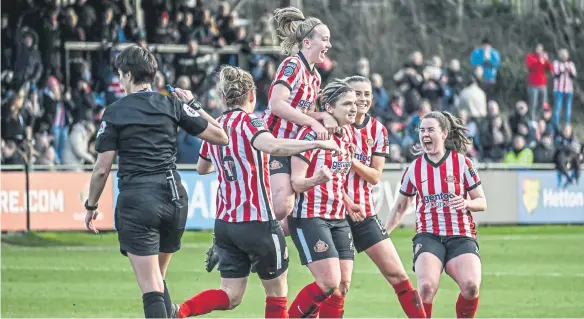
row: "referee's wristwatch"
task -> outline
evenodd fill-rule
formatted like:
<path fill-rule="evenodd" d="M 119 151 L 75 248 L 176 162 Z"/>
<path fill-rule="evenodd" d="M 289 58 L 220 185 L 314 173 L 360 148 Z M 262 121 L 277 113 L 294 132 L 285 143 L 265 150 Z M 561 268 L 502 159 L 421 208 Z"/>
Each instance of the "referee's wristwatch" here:
<path fill-rule="evenodd" d="M 85 209 L 90 211 L 94 211 L 98 209 L 98 205 L 97 203 L 93 206 L 89 206 L 88 201 L 87 199 L 86 202 L 84 204 Z"/>
<path fill-rule="evenodd" d="M 192 108 L 197 111 L 203 108 L 202 107 L 202 106 L 200 102 L 199 102 L 194 98 L 187 103 L 187 105 Z"/>

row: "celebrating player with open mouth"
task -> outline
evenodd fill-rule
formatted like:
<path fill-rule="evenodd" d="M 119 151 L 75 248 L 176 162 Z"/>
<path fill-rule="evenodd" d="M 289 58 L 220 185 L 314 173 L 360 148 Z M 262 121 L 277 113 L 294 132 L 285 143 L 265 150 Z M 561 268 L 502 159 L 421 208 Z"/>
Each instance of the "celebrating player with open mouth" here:
<path fill-rule="evenodd" d="M 405 171 L 402 180 L 400 192 L 387 223 L 386 228 L 390 233 L 399 224 L 412 200 L 416 198 L 416 234 L 413 239 L 414 266 L 418 287 L 424 306 L 427 317 L 431 317 L 432 305 L 443 269 L 459 286 L 461 292 L 456 303 L 456 314 L 458 318 L 473 318 L 478 307 L 481 278 L 481 264 L 475 226 L 470 212 L 486 211 L 487 203 L 479 176 L 470 159 L 465 156 L 466 148 L 471 142 L 466 136 L 464 127 L 457 118 L 447 112 L 430 112 L 423 117 L 419 129 L 422 156 L 414 160 Z"/>
<path fill-rule="evenodd" d="M 352 126 L 354 135 L 355 155 L 353 159 L 352 169 L 347 179 L 346 185 L 347 193 L 354 203 L 362 207 L 366 215 L 365 219 L 359 222 L 349 219 L 355 247 L 358 253 L 365 252 L 377 266 L 382 274 L 393 287 L 400 303 L 404 311 L 409 318 L 425 318 L 425 313 L 418 293 L 413 287 L 393 244 L 375 211 L 373 196 L 373 188 L 381 179 L 385 159 L 388 155 L 388 136 L 386 128 L 374 118 L 368 114 L 372 103 L 372 89 L 370 81 L 366 78 L 361 76 L 353 76 L 343 79 L 355 90 L 357 101 L 357 114 L 355 122 Z M 321 307 L 321 311 L 336 299 L 335 295 L 325 301 Z"/>
<path fill-rule="evenodd" d="M 227 66 L 220 71 L 219 87 L 224 102 L 228 109 L 217 121 L 228 131 L 229 144 L 225 146 L 217 146 L 204 142 L 201 148 L 200 160 L 197 165 L 197 171 L 201 174 L 207 174 L 213 171 L 213 166 L 218 170 L 219 187 L 217 195 L 217 212 L 215 226 L 215 245 L 221 260 L 219 267 L 221 274 L 221 289 L 205 290 L 179 306 L 178 317 L 198 316 L 216 310 L 234 309 L 241 303 L 252 264 L 256 264 L 256 269 L 266 292 L 266 303 L 265 314 L 266 318 L 287 318 L 287 286 L 286 277 L 288 265 L 288 252 L 283 232 L 275 216 L 272 204 L 268 165 L 270 155 L 287 156 L 318 148 L 339 152 L 341 150 L 333 140 L 305 141 L 290 139 L 276 139 L 267 129 L 263 120 L 251 114 L 255 106 L 256 96 L 253 78 L 249 73 L 238 68 Z"/>
<path fill-rule="evenodd" d="M 331 46 L 329 28 L 314 16 L 306 18 L 299 9 L 292 7 L 275 9 L 274 18 L 278 27 L 277 32 L 282 41 L 281 46 L 283 53 L 289 56 L 280 64 L 268 93 L 269 101 L 264 117 L 270 132 L 277 138 L 289 138 L 294 139 L 301 127 L 310 127 L 316 134 L 318 140 L 329 139 L 329 132 L 325 127 L 333 129 L 338 126 L 333 117 L 324 112 L 314 112 L 314 103 L 320 90 L 321 78 L 314 65 L 324 61 L 327 51 Z M 278 203 L 274 208 L 275 217 L 281 221 L 285 233 L 287 233 L 286 217 L 291 213 L 294 206 L 294 192 L 291 186 L 290 175 L 290 156 L 271 156 L 270 163 L 270 177 L 274 202 Z M 210 273 L 220 259 L 212 246 L 207 253 L 206 268 Z"/>
<path fill-rule="evenodd" d="M 288 315 L 292 318 L 300 318 L 317 315 L 319 311 L 322 318 L 341 318 L 343 311 L 344 297 L 348 291 L 353 267 L 354 252 L 350 227 L 345 217 L 347 212 L 353 219 L 360 220 L 364 217 L 358 206 L 354 204 L 346 194 L 344 184 L 352 165 L 351 158 L 352 134 L 349 125 L 353 123 L 357 112 L 355 104 L 356 99 L 354 90 L 343 80 L 333 80 L 323 91 L 318 103 L 324 111 L 332 115 L 341 127 L 341 132 L 332 136 L 343 152 L 339 153 L 319 150 L 303 152 L 291 158 L 291 176 L 292 186 L 297 195 L 293 214 L 288 217 L 289 230 L 300 257 L 301 263 L 308 266 L 316 280 L 301 290 L 290 307 Z M 296 138 L 303 140 L 316 140 L 318 133 L 309 127 L 303 127 Z M 320 309 L 321 304 L 338 290 L 340 294 L 331 302 L 329 307 Z"/>

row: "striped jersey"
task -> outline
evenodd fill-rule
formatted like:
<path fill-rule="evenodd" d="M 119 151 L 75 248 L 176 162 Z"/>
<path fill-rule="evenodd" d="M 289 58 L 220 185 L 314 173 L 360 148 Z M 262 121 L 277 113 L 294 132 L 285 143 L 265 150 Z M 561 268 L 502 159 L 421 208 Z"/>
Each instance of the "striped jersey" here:
<path fill-rule="evenodd" d="M 312 110 L 315 101 L 320 88 L 321 78 L 317 70 L 310 67 L 306 59 L 300 51 L 297 55 L 287 57 L 280 65 L 276 73 L 276 77 L 273 81 L 269 89 L 268 96 L 268 100 L 270 100 L 274 86 L 281 83 L 291 91 L 287 101 L 293 108 L 298 109 L 305 113 Z M 281 118 L 272 113 L 272 106 L 269 104 L 264 114 L 264 119 L 271 133 L 278 138 L 287 138 L 294 139 L 301 127 L 292 122 Z"/>
<path fill-rule="evenodd" d="M 389 143 L 387 129 L 373 117 L 366 115 L 364 122 L 360 125 L 352 124 L 353 136 L 353 143 L 355 146 L 355 158 L 367 166 L 371 166 L 372 156 L 389 157 Z M 347 178 L 346 185 L 347 195 L 364 210 L 367 216 L 371 216 L 376 214 L 374 209 L 373 194 L 372 194 L 374 186 L 361 177 L 352 169 Z"/>
<path fill-rule="evenodd" d="M 213 145 L 203 141 L 200 153 L 200 158 L 211 161 L 218 172 L 219 187 L 217 192 L 216 205 L 217 209 L 216 218 L 228 222 L 270 221 L 275 218 L 271 201 L 271 195 L 269 173 L 269 154 L 260 151 L 253 148 L 253 140 L 262 133 L 268 133 L 263 120 L 240 109 L 234 109 L 226 112 L 216 120 L 226 129 L 230 143 L 225 146 Z"/>
<path fill-rule="evenodd" d="M 346 152 L 343 154 L 333 154 L 333 152 L 320 149 L 314 149 L 295 155 L 310 165 L 309 166 L 305 176 L 308 178 L 312 177 L 319 168 L 326 165 L 332 171 L 332 177 L 329 182 L 318 185 L 303 193 L 296 196 L 295 204 L 293 215 L 296 218 L 345 219 L 345 207 L 343 199 L 344 195 L 346 178 L 350 171 L 352 164 L 350 156 L 350 148 L 352 140 L 352 133 L 349 127 L 343 127 L 341 136 L 334 134 L 333 138 L 339 147 Z M 303 127 L 298 134 L 297 139 L 304 140 L 316 140 L 316 133 L 309 127 Z"/>
<path fill-rule="evenodd" d="M 416 233 L 424 232 L 444 236 L 451 236 L 456 235 L 476 238 L 475 224 L 469 210 L 454 210 L 449 207 L 449 200 L 456 195 L 466 198 L 469 191 L 479 186 L 481 182 L 478 174 L 473 165 L 472 161 L 463 155 L 452 151 L 448 151 L 439 163 L 434 163 L 428 159 L 426 155 L 420 156 L 414 160 L 404 172 L 401 183 L 400 193 L 406 196 L 416 196 Z"/>
<path fill-rule="evenodd" d="M 553 70 L 554 78 L 553 82 L 554 92 L 573 93 L 574 87 L 574 81 L 577 74 L 575 66 L 573 62 L 569 61 L 561 61 L 557 60 L 553 62 Z"/>

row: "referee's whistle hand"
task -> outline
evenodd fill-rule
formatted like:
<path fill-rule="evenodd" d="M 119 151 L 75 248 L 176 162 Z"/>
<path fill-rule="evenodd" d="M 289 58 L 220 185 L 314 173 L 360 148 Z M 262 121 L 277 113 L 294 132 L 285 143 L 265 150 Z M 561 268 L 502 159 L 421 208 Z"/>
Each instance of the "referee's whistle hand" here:
<path fill-rule="evenodd" d="M 174 96 L 183 102 L 186 103 L 190 102 L 194 97 L 191 91 L 187 90 L 184 90 L 179 88 L 175 88 L 175 90 L 173 93 Z"/>
<path fill-rule="evenodd" d="M 86 228 L 90 231 L 97 234 L 99 232 L 93 223 L 93 221 L 97 219 L 98 213 L 99 215 L 98 211 L 93 211 L 87 210 L 86 216 L 85 218 Z"/>

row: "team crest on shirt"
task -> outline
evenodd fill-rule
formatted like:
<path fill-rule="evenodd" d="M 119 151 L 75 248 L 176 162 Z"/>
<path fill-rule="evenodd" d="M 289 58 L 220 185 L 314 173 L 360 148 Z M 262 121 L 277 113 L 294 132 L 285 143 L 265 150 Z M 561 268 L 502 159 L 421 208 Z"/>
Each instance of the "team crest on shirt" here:
<path fill-rule="evenodd" d="M 313 248 L 316 253 L 322 253 L 326 252 L 329 248 L 328 244 L 327 244 L 323 241 L 319 239 L 316 244 L 315 244 Z"/>
<path fill-rule="evenodd" d="M 270 163 L 270 168 L 271 170 L 275 170 L 279 169 L 283 167 L 282 163 L 276 160 L 272 160 Z"/>
<path fill-rule="evenodd" d="M 263 121 L 262 119 L 258 118 L 252 118 L 250 121 L 253 127 L 260 128 L 264 126 Z"/>
<path fill-rule="evenodd" d="M 291 61 L 290 61 L 285 65 L 283 75 L 286 76 L 291 76 L 295 71 L 297 67 L 297 65 L 295 62 Z"/>
<path fill-rule="evenodd" d="M 446 177 L 445 180 L 448 183 L 456 183 L 457 181 L 456 177 L 454 175 L 450 175 Z"/>
<path fill-rule="evenodd" d="M 366 144 L 370 147 L 371 147 L 375 144 L 374 143 L 373 139 L 370 138 L 366 140 Z"/>

